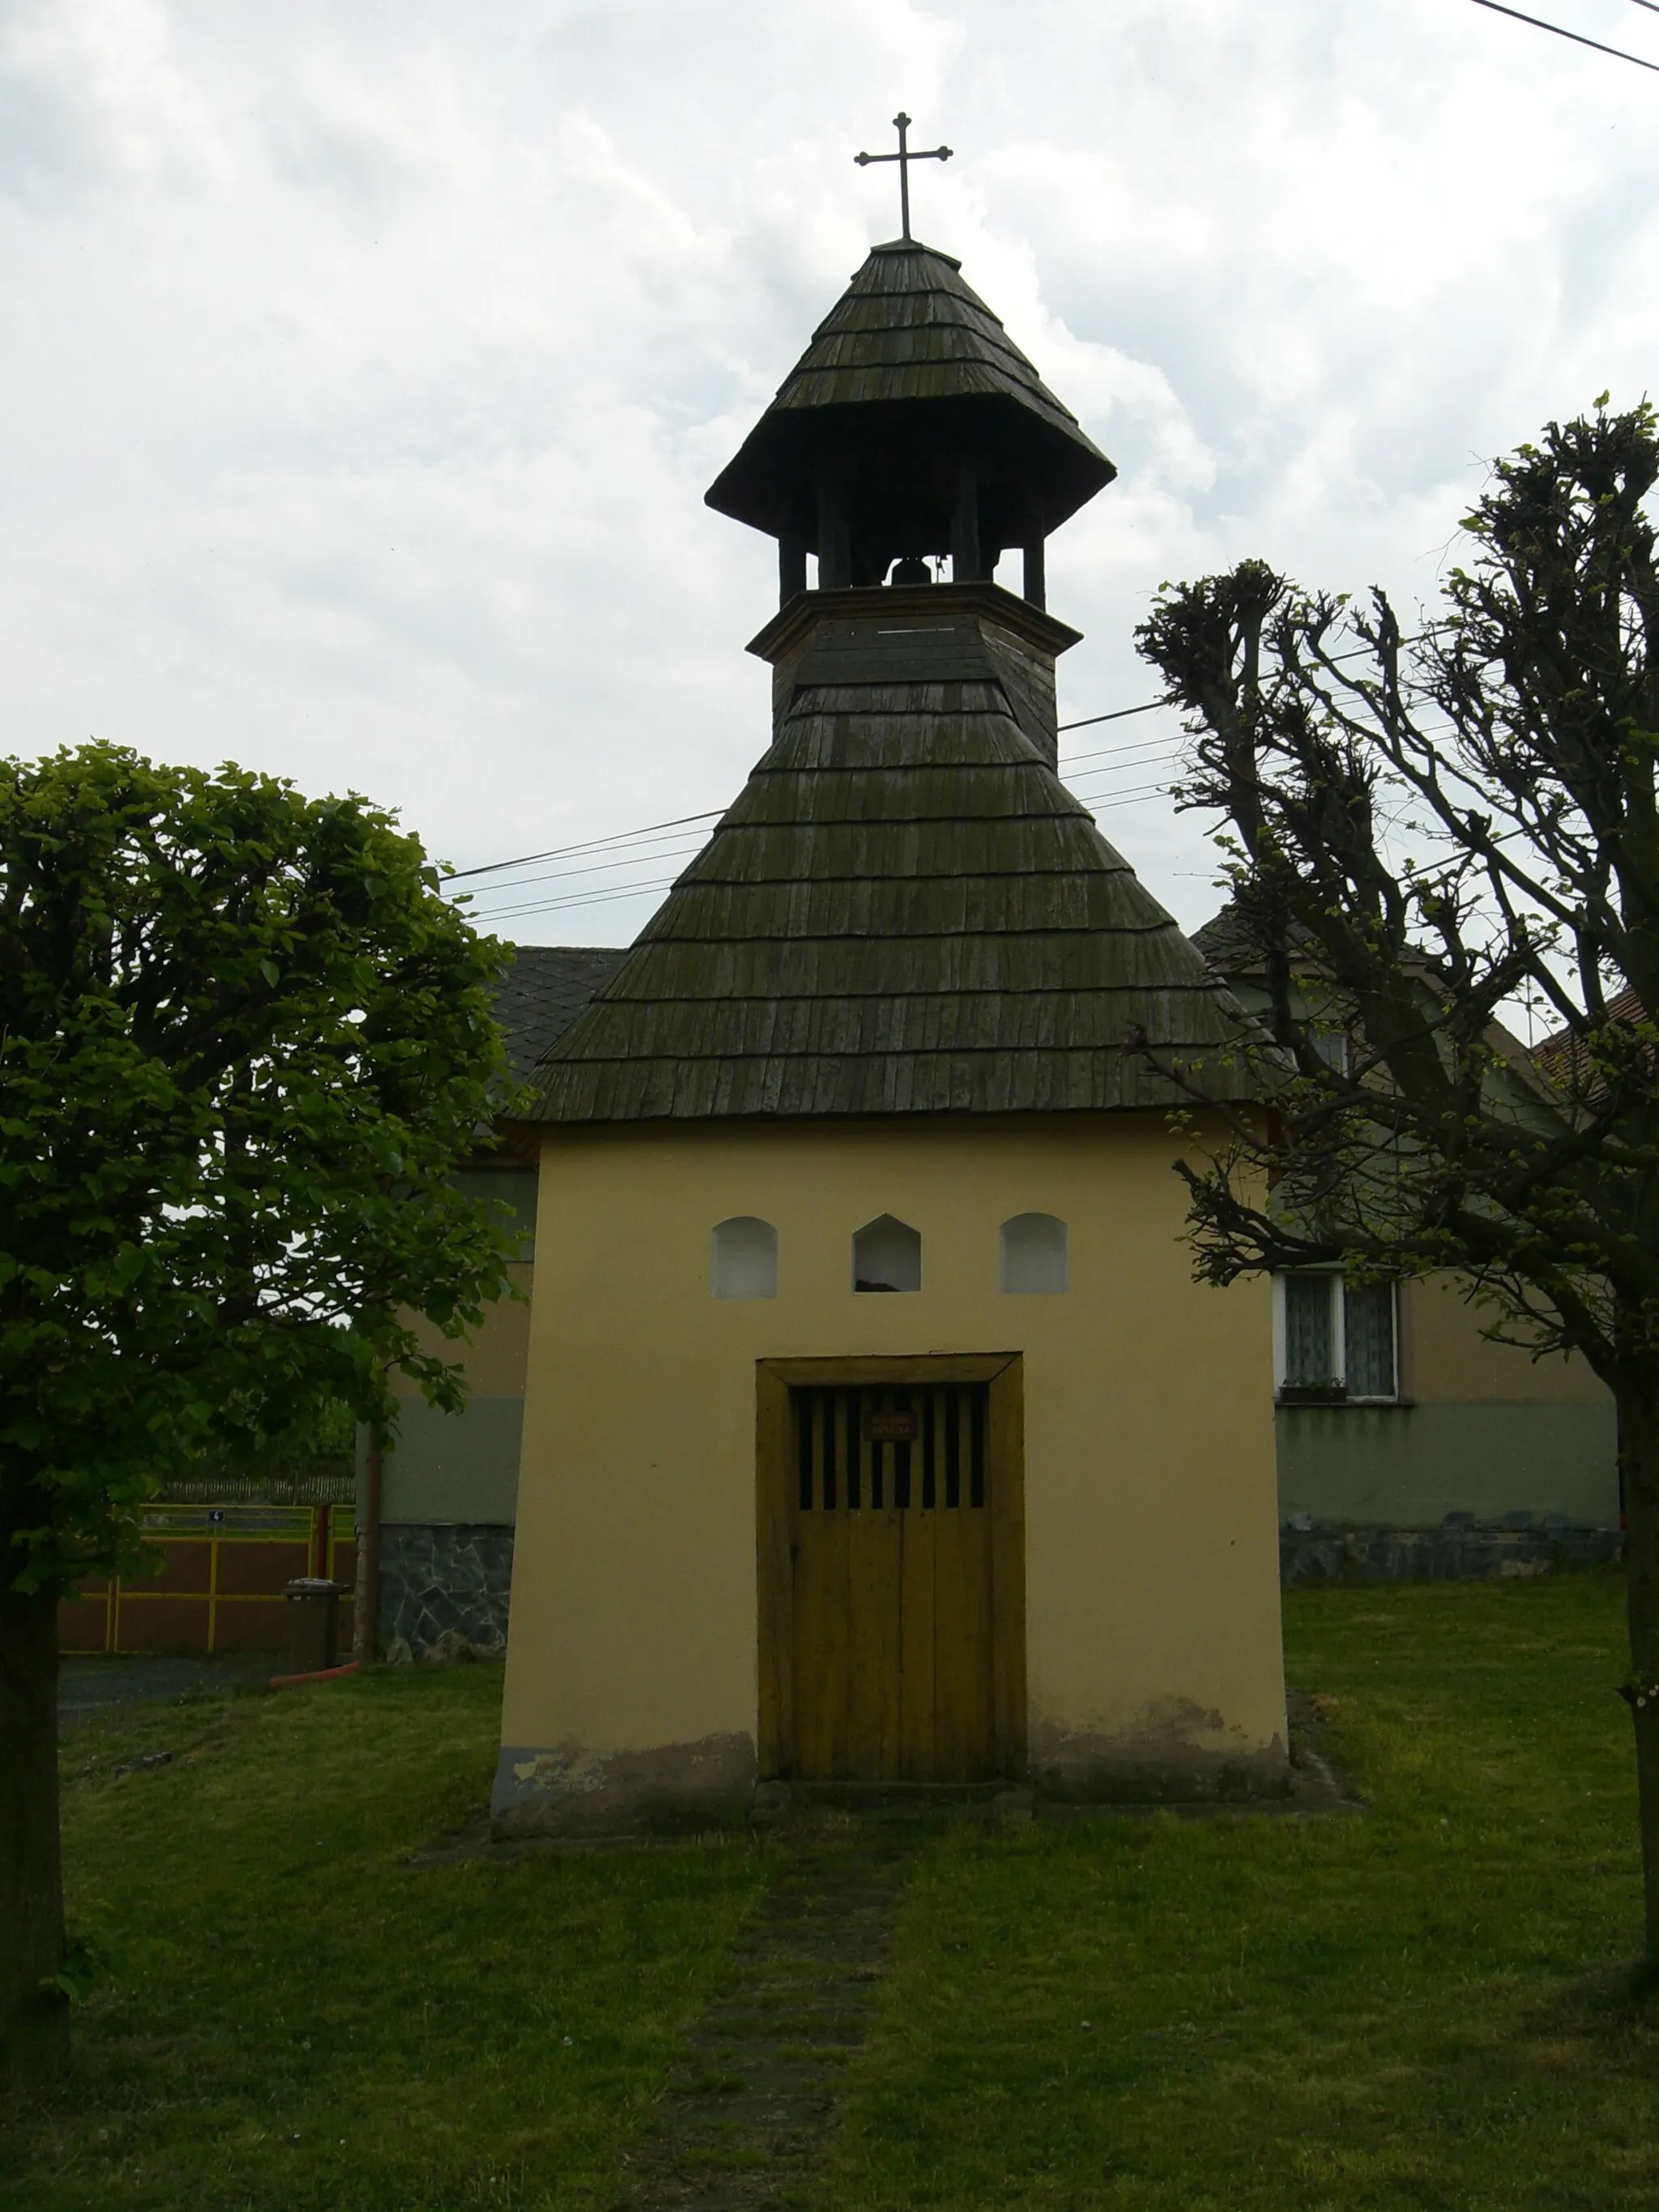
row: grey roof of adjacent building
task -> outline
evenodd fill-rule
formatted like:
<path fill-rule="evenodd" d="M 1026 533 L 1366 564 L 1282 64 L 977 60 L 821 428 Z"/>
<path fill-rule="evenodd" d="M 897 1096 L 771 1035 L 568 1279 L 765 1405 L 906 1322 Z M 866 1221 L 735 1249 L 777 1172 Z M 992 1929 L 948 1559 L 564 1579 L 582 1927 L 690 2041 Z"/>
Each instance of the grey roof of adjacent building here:
<path fill-rule="evenodd" d="M 1218 976 L 1231 979 L 1258 978 L 1265 969 L 1267 955 L 1260 938 L 1234 901 L 1231 901 L 1193 933 L 1191 942 Z M 1303 925 L 1292 923 L 1290 941 L 1303 951 L 1310 963 L 1316 965 L 1320 951 L 1311 933 Z"/>
<path fill-rule="evenodd" d="M 852 670 L 838 673 L 831 654 L 805 664 L 769 751 L 626 957 L 545 1056 L 537 1121 L 576 1122 L 1113 1110 L 1187 1103 L 1190 1082 L 1213 1097 L 1244 1097 L 1252 1088 L 1239 1048 L 1243 1011 L 1031 744 L 984 656 L 965 655 L 960 673 L 918 663 L 915 643 L 878 631 Z"/>
<path fill-rule="evenodd" d="M 550 947 L 530 945 L 515 948 L 512 963 L 495 988 L 495 1014 L 502 1027 L 512 1073 L 517 1080 L 529 1082 L 544 1055 L 628 957 L 622 948 Z"/>

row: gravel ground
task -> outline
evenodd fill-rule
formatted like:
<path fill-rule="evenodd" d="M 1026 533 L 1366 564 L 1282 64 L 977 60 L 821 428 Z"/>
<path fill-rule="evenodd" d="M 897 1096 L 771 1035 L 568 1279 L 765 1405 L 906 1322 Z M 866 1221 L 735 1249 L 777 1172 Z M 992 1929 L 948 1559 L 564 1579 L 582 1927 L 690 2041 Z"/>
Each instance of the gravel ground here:
<path fill-rule="evenodd" d="M 58 1710 L 60 1728 L 69 1728 L 94 1711 L 115 1705 L 173 1701 L 194 1692 L 265 1688 L 272 1674 L 287 1665 L 281 1654 L 260 1654 L 237 1657 L 158 1656 L 64 1658 L 60 1666 Z"/>

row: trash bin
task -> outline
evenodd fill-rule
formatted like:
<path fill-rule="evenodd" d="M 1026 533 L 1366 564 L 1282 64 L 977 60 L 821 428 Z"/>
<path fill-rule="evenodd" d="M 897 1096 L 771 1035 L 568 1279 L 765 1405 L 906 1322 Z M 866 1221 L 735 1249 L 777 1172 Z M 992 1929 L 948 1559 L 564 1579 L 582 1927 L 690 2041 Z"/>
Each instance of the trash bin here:
<path fill-rule="evenodd" d="M 338 1665 L 340 1598 L 348 1594 L 348 1585 L 325 1578 L 301 1577 L 286 1583 L 290 1671 L 295 1674 L 324 1672 Z"/>

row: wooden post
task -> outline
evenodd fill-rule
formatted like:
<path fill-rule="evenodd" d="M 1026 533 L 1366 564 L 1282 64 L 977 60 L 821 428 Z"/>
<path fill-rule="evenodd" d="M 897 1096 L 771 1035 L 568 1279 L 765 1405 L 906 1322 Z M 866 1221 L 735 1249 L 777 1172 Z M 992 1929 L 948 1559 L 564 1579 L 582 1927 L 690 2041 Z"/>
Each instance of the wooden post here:
<path fill-rule="evenodd" d="M 1040 532 L 1036 532 L 1027 540 L 1023 550 L 1024 558 L 1023 596 L 1027 602 L 1041 611 L 1046 608 L 1045 539 Z"/>
<path fill-rule="evenodd" d="M 951 522 L 951 544 L 952 580 L 957 582 L 979 580 L 982 574 L 979 522 L 979 483 L 973 461 L 964 459 L 959 465 Z"/>
<path fill-rule="evenodd" d="M 817 488 L 817 526 L 818 582 L 820 589 L 845 589 L 851 586 L 851 535 L 844 487 L 837 472 L 830 466 L 819 471 Z"/>
<path fill-rule="evenodd" d="M 380 1579 L 380 1542 L 384 1455 L 380 1443 L 372 1437 L 366 1449 L 363 1492 L 363 1512 L 357 1533 L 357 1571 L 355 1604 L 353 1655 L 361 1668 L 374 1665 L 377 1654 Z"/>
<path fill-rule="evenodd" d="M 805 537 L 798 532 L 787 531 L 781 533 L 778 543 L 780 607 L 785 606 L 807 588 L 807 547 Z"/>

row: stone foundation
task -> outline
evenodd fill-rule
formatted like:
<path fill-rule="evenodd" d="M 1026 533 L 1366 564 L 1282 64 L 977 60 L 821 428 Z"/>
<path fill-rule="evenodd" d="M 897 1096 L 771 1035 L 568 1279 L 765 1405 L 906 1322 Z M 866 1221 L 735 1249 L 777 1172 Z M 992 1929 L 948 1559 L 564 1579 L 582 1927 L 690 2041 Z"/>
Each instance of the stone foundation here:
<path fill-rule="evenodd" d="M 514 1533 L 513 1527 L 495 1524 L 441 1524 L 386 1523 L 381 1533 L 380 1625 L 383 1654 L 391 1661 L 422 1660 L 443 1643 L 446 1656 L 462 1644 L 477 1652 L 502 1653 L 506 1645 Z"/>
<path fill-rule="evenodd" d="M 1320 1522 L 1304 1515 L 1293 1517 L 1280 1531 L 1281 1582 L 1287 1587 L 1409 1580 L 1458 1580 L 1534 1577 L 1569 1568 L 1618 1563 L 1623 1555 L 1621 1531 L 1615 1527 L 1577 1527 L 1525 1514 L 1511 1514 L 1500 1522 L 1481 1522 L 1470 1514 L 1452 1514 L 1437 1528 L 1407 1528 Z"/>

